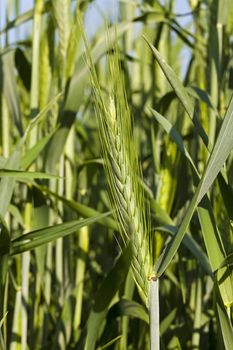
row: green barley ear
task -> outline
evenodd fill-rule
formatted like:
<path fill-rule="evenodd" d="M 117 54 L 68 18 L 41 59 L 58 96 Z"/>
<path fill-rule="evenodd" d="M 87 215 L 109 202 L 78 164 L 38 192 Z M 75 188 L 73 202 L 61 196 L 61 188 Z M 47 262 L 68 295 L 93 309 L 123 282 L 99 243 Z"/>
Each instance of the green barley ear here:
<path fill-rule="evenodd" d="M 131 241 L 132 251 L 132 267 L 134 278 L 141 296 L 145 303 L 148 304 L 148 295 L 149 281 L 152 269 L 152 261 L 149 249 L 149 229 L 148 218 L 146 214 L 143 190 L 139 182 L 141 175 L 140 168 L 138 162 L 138 157 L 132 135 L 131 120 L 130 110 L 127 101 L 123 74 L 120 67 L 119 58 L 117 47 L 115 47 L 113 54 L 108 56 L 108 74 L 111 87 L 107 94 L 102 91 L 99 85 L 94 66 L 89 55 L 88 59 L 90 66 L 92 84 L 94 92 L 95 108 L 99 129 L 105 166 L 110 191 L 110 196 L 115 211 L 121 234 L 125 243 Z"/>

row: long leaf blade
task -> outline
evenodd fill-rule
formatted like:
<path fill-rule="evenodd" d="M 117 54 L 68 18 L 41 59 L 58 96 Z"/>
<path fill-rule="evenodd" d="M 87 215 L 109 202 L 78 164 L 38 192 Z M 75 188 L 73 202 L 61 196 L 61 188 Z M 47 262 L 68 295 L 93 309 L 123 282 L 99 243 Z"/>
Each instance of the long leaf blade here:
<path fill-rule="evenodd" d="M 163 252 L 157 264 L 156 271 L 159 276 L 163 273 L 169 264 L 176 253 L 187 229 L 192 217 L 194 212 L 201 200 L 208 191 L 209 189 L 222 167 L 233 146 L 233 99 L 232 99 L 226 113 L 219 135 L 208 162 L 207 166 L 200 182 L 187 211 L 175 238 L 168 243 Z"/>
<path fill-rule="evenodd" d="M 110 213 L 105 213 L 92 218 L 86 219 L 77 220 L 65 223 L 47 227 L 34 231 L 30 232 L 19 237 L 11 241 L 11 255 L 15 255 L 23 252 L 28 251 L 55 240 L 70 234 L 85 226 L 87 226 L 96 222 L 102 218 L 107 216 Z"/>

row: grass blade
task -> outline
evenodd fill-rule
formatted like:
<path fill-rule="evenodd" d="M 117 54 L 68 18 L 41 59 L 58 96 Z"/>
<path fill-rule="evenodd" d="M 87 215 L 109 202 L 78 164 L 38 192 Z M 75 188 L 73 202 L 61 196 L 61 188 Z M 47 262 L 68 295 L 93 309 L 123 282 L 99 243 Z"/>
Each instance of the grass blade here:
<path fill-rule="evenodd" d="M 98 216 L 87 219 L 83 219 L 55 225 L 44 228 L 34 231 L 30 232 L 19 237 L 11 241 L 11 255 L 19 254 L 20 253 L 37 248 L 38 247 L 70 234 L 85 226 L 87 226 L 110 214 L 108 213 L 102 214 Z"/>
<path fill-rule="evenodd" d="M 207 192 L 221 169 L 233 146 L 233 139 L 231 136 L 233 132 L 233 99 L 232 99 L 229 106 L 227 111 L 220 131 L 217 140 L 210 157 L 204 173 L 201 180 L 195 193 L 185 216 L 177 233 L 175 237 L 167 246 L 163 252 L 161 256 L 156 269 L 158 274 L 161 275 L 165 270 L 173 257 L 176 253 L 183 238 L 186 230 L 189 224 L 194 212 L 198 205 L 201 200 Z"/>
<path fill-rule="evenodd" d="M 193 122 L 197 130 L 205 145 L 208 146 L 208 149 L 211 150 L 211 146 L 209 143 L 208 138 L 203 128 L 199 122 L 196 115 L 194 111 L 194 105 L 192 101 L 187 93 L 185 88 L 175 73 L 172 69 L 165 61 L 160 54 L 156 48 L 151 45 L 148 40 L 144 37 L 145 40 L 152 51 L 156 59 L 164 73 L 167 79 L 171 85 L 178 97 L 188 115 Z"/>
<path fill-rule="evenodd" d="M 56 179 L 60 178 L 60 177 L 56 175 L 48 174 L 40 172 L 34 172 L 18 170 L 2 169 L 0 169 L 0 177 L 4 178 L 29 179 Z"/>

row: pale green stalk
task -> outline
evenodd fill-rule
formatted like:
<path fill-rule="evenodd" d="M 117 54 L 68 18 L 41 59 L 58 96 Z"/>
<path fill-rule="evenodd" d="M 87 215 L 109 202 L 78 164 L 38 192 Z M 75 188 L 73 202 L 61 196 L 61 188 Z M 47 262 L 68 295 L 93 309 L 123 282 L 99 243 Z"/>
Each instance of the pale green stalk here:
<path fill-rule="evenodd" d="M 55 267 L 56 271 L 56 277 L 59 287 L 60 292 L 59 298 L 59 302 L 62 306 L 64 297 L 63 292 L 64 292 L 63 287 L 63 239 L 61 238 L 56 241 L 56 263 Z M 63 177 L 64 175 L 64 156 L 62 155 L 60 159 L 59 168 L 59 176 Z M 64 186 L 63 183 L 63 179 L 62 179 L 58 181 L 58 191 L 57 191 L 59 195 L 63 195 Z M 57 204 L 61 212 L 63 210 L 61 202 Z M 62 222 L 61 221 L 60 218 L 58 221 Z"/>
<path fill-rule="evenodd" d="M 73 193 L 73 188 L 74 176 L 72 168 L 74 167 L 75 163 L 75 151 L 74 147 L 75 143 L 75 131 L 74 127 L 71 127 L 71 128 L 68 135 L 65 147 L 65 188 L 66 196 L 68 199 L 72 199 Z"/>
<path fill-rule="evenodd" d="M 44 26 L 44 28 L 41 37 L 40 45 L 40 49 L 39 76 L 39 102 L 40 110 L 41 110 L 46 107 L 50 94 L 52 75 L 50 57 L 51 54 L 50 49 L 50 42 L 51 38 L 49 37 L 53 36 L 53 33 L 51 29 L 52 25 L 51 24 L 51 18 L 49 18 Z"/>
<path fill-rule="evenodd" d="M 2 116 L 2 125 L 4 125 L 4 126 L 1 131 L 2 143 L 2 151 L 3 157 L 8 158 L 8 157 L 10 154 L 10 121 L 9 114 L 7 106 L 6 101 L 3 95 L 2 96 L 2 102 L 1 100 L 2 108 L 1 114 Z"/>
<path fill-rule="evenodd" d="M 21 287 L 19 287 L 16 292 L 15 300 L 14 305 L 14 311 L 12 329 L 12 334 L 11 336 L 12 338 L 10 342 L 9 349 L 12 350 L 20 350 L 21 348 L 21 343 L 16 340 L 13 336 L 16 334 L 20 336 L 21 332 L 21 313 L 22 311 L 21 306 L 21 302 L 22 296 Z"/>
<path fill-rule="evenodd" d="M 159 350 L 160 348 L 160 343 L 159 322 L 159 279 L 157 279 L 151 278 L 150 283 L 149 306 L 150 326 L 150 349 L 153 350 Z"/>
<path fill-rule="evenodd" d="M 200 340 L 201 322 L 202 302 L 203 298 L 202 297 L 202 281 L 200 277 L 199 276 L 196 282 L 196 295 L 195 302 L 196 300 L 194 320 L 194 332 L 192 338 L 192 345 L 193 349 L 200 349 Z"/>
<path fill-rule="evenodd" d="M 79 28 L 79 17 L 80 17 L 84 16 L 80 10 L 80 5 L 77 1 L 76 7 L 73 18 L 73 22 L 70 31 L 69 39 L 67 48 L 67 52 L 66 73 L 66 79 L 68 82 L 71 78 L 75 68 L 75 61 L 77 53 L 77 50 L 80 44 L 81 34 Z"/>
<path fill-rule="evenodd" d="M 30 101 L 31 117 L 33 117 L 37 114 L 39 101 L 38 102 L 39 96 L 39 65 L 40 39 L 41 19 L 43 7 L 43 0 L 36 0 L 35 5 L 34 14 L 33 29 L 32 52 L 32 69 L 31 80 Z"/>
<path fill-rule="evenodd" d="M 209 93 L 217 109 L 219 98 L 219 76 L 220 68 L 219 63 L 221 52 L 219 51 L 220 45 L 220 40 L 219 42 L 221 30 L 218 26 L 217 22 L 218 12 L 218 0 L 213 0 L 210 7 L 210 24 L 209 28 L 208 51 L 208 67 L 209 89 Z M 212 109 L 210 109 L 208 119 L 209 117 L 209 134 L 208 136 L 211 143 L 213 145 L 215 140 L 216 126 L 216 115 Z"/>
<path fill-rule="evenodd" d="M 49 243 L 47 248 L 47 252 L 45 266 L 44 290 L 44 295 L 46 303 L 45 302 L 44 309 L 43 330 L 43 334 L 42 347 L 45 347 L 47 340 L 48 335 L 49 317 L 47 310 L 47 306 L 45 305 L 50 305 L 52 294 L 51 288 L 52 286 L 52 272 L 51 274 L 52 268 L 52 262 L 53 258 L 52 256 L 53 244 Z"/>
<path fill-rule="evenodd" d="M 22 308 L 21 312 L 22 316 L 21 333 L 21 348 L 22 350 L 26 350 L 27 349 L 27 345 L 28 323 L 28 309 L 27 311 L 28 306 L 29 286 L 29 280 L 30 258 L 30 252 L 26 252 L 22 254 L 22 268 L 21 287 L 22 291 L 21 308 Z M 29 202 L 26 204 L 25 211 L 25 224 L 26 232 L 29 232 L 31 228 L 31 220 L 32 204 L 33 203 Z"/>
<path fill-rule="evenodd" d="M 83 296 L 86 265 L 86 259 L 85 255 L 89 254 L 88 253 L 89 247 L 89 229 L 86 225 L 77 232 L 78 248 L 78 257 L 76 261 L 75 282 L 75 295 L 76 299 L 75 303 L 73 325 L 73 329 L 77 332 L 81 325 L 82 307 L 84 295 Z M 66 158 L 65 165 L 65 185 L 66 197 L 71 200 L 73 196 L 73 177 L 74 175 L 72 169 L 75 163 L 75 152 L 74 148 L 75 140 L 75 130 L 73 126 L 70 130 L 67 140 L 65 148 L 65 154 Z M 71 251 L 68 253 L 71 254 Z"/>
<path fill-rule="evenodd" d="M 59 287 L 58 289 L 59 293 L 58 298 L 58 306 L 62 308 L 64 304 L 64 278 L 63 273 L 64 269 L 63 258 L 64 257 L 63 252 L 64 245 L 63 242 L 63 238 L 58 238 L 60 239 L 57 239 L 55 245 L 56 243 L 55 262 L 56 260 L 55 269 L 56 279 Z M 65 349 L 66 344 L 66 340 L 64 336 L 64 334 L 59 328 L 58 338 L 58 342 L 59 346 L 61 349 Z M 64 175 L 64 156 L 63 154 L 60 158 L 59 167 L 59 176 L 63 177 Z M 64 190 L 64 186 L 63 179 L 59 179 L 61 180 L 58 180 L 58 188 L 57 192 L 59 195 L 63 195 Z M 61 202 L 60 201 L 57 205 L 57 206 L 61 213 L 63 213 L 63 206 Z M 58 222 L 61 222 L 61 219 L 58 219 Z"/>
<path fill-rule="evenodd" d="M 70 32 L 70 24 L 71 20 L 70 11 L 70 0 L 53 0 L 52 2 L 53 8 L 53 12 L 56 22 L 58 30 L 59 38 L 59 51 L 60 57 L 59 68 L 60 74 L 59 78 L 61 79 L 60 81 L 60 85 L 62 89 L 65 87 L 66 79 L 66 72 L 67 54 Z"/>
<path fill-rule="evenodd" d="M 78 248 L 80 249 L 79 256 L 77 260 L 76 269 L 75 284 L 77 289 L 76 290 L 76 301 L 74 313 L 74 328 L 76 332 L 79 328 L 81 324 L 82 307 L 83 299 L 84 284 L 85 276 L 86 263 L 85 254 L 88 254 L 89 246 L 89 230 L 87 226 L 86 226 L 81 229 L 80 230 L 78 234 Z"/>
<path fill-rule="evenodd" d="M 36 0 L 34 12 L 33 30 L 32 43 L 32 72 L 31 79 L 30 102 L 31 118 L 34 118 L 38 111 L 39 101 L 39 48 L 40 36 L 41 18 L 43 7 L 43 0 Z M 22 325 L 21 346 L 22 350 L 27 350 L 28 321 L 28 314 L 27 305 L 28 303 L 29 285 L 30 253 L 26 251 L 22 256 L 22 311 Z M 31 202 L 26 204 L 25 212 L 26 230 L 30 230 L 31 226 L 31 216 L 32 206 Z M 37 138 L 37 126 L 32 129 L 30 134 L 29 147 L 31 147 L 36 144 Z"/>

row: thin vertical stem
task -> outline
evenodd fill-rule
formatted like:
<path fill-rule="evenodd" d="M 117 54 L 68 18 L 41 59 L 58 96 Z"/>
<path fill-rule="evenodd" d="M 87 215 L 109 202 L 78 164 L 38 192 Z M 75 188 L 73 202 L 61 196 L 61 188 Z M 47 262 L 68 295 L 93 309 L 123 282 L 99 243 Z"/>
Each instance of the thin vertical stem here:
<path fill-rule="evenodd" d="M 43 7 L 43 0 L 36 0 L 35 2 L 34 15 L 33 27 L 32 50 L 32 68 L 31 79 L 30 102 L 31 115 L 32 119 L 38 112 L 38 108 L 39 84 L 39 52 L 40 46 L 39 48 L 40 39 L 41 19 Z"/>
<path fill-rule="evenodd" d="M 194 324 L 194 328 L 193 326 L 194 331 L 192 337 L 192 348 L 195 349 L 199 349 L 200 347 L 200 339 L 201 335 L 199 331 L 201 326 L 201 322 L 202 304 L 202 299 L 203 301 L 202 294 L 202 281 L 200 277 L 198 277 L 196 283 L 195 309 Z"/>
<path fill-rule="evenodd" d="M 159 350 L 160 348 L 160 344 L 159 323 L 159 280 L 154 278 L 152 278 L 149 283 L 149 306 L 150 326 L 150 350 Z"/>
<path fill-rule="evenodd" d="M 82 227 L 79 232 L 78 247 L 80 250 L 78 260 L 77 259 L 76 272 L 75 283 L 77 288 L 76 297 L 76 302 L 74 316 L 74 329 L 77 331 L 81 324 L 82 308 L 83 301 L 84 283 L 85 279 L 86 259 L 86 255 L 88 254 L 89 246 L 89 230 L 87 226 Z"/>
<path fill-rule="evenodd" d="M 22 253 L 21 284 L 21 348 L 22 350 L 26 350 L 27 349 L 28 327 L 28 313 L 29 291 L 29 283 L 30 261 L 30 253 L 29 251 Z M 32 208 L 31 197 L 30 195 L 27 203 L 25 207 L 25 225 L 26 231 L 25 233 L 30 231 L 31 229 L 31 224 Z"/>

